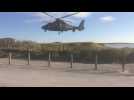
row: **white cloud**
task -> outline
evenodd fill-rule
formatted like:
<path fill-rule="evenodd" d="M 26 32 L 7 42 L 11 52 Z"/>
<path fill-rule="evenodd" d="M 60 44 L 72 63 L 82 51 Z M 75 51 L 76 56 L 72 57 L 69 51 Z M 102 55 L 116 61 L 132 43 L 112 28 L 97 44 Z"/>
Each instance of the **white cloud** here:
<path fill-rule="evenodd" d="M 104 16 L 106 17 L 101 17 L 100 20 L 104 22 L 112 22 L 116 20 L 113 16 Z"/>

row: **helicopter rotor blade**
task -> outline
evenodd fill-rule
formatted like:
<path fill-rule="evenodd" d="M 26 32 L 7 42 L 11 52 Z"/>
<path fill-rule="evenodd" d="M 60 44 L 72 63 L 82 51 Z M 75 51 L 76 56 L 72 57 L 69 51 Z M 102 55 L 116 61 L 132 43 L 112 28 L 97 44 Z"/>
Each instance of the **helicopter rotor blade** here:
<path fill-rule="evenodd" d="M 76 12 L 78 13 L 74 13 L 72 14 L 66 15 L 60 18 L 64 18 L 72 16 L 77 14 L 81 12 Z"/>
<path fill-rule="evenodd" d="M 43 12 L 44 14 L 48 16 L 56 19 L 57 18 L 53 16 L 48 14 L 47 12 Z"/>

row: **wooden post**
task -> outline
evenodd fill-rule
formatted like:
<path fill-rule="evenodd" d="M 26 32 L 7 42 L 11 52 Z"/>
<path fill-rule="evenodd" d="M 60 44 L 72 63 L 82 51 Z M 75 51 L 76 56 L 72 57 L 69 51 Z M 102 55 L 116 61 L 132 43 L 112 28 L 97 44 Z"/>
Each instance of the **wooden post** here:
<path fill-rule="evenodd" d="M 99 69 L 98 68 L 98 54 L 96 52 L 95 59 L 95 70 Z"/>
<path fill-rule="evenodd" d="M 10 51 L 9 54 L 9 58 L 8 56 L 9 60 L 9 64 L 11 64 L 12 57 L 12 53 Z"/>
<path fill-rule="evenodd" d="M 51 52 L 49 52 L 48 59 L 48 67 L 52 66 L 51 65 Z"/>
<path fill-rule="evenodd" d="M 28 65 L 30 65 L 31 55 L 30 54 L 30 50 L 28 48 Z"/>
<path fill-rule="evenodd" d="M 73 66 L 73 54 L 71 54 L 70 57 L 71 58 L 70 63 L 70 68 L 74 67 Z"/>

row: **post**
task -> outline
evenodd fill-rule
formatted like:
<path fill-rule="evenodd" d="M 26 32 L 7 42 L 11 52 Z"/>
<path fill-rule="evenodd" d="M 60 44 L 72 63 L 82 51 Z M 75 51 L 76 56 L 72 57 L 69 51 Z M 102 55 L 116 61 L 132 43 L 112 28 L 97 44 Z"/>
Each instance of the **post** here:
<path fill-rule="evenodd" d="M 74 67 L 73 66 L 73 54 L 71 54 L 70 57 L 71 58 L 70 63 L 70 68 Z"/>
<path fill-rule="evenodd" d="M 31 55 L 30 54 L 30 50 L 28 48 L 28 65 L 30 65 Z"/>
<path fill-rule="evenodd" d="M 126 53 L 124 49 L 122 52 L 122 72 L 126 71 L 125 70 L 126 57 Z"/>
<path fill-rule="evenodd" d="M 51 65 L 51 52 L 49 52 L 48 59 L 48 67 L 52 66 Z"/>
<path fill-rule="evenodd" d="M 9 60 L 9 64 L 11 64 L 12 57 L 12 53 L 10 51 L 9 54 L 9 58 L 8 56 Z"/>
<path fill-rule="evenodd" d="M 95 59 L 95 70 L 99 69 L 98 68 L 98 54 L 96 52 Z"/>
<path fill-rule="evenodd" d="M 122 72 L 126 71 L 125 70 L 125 56 L 123 54 L 122 63 Z"/>

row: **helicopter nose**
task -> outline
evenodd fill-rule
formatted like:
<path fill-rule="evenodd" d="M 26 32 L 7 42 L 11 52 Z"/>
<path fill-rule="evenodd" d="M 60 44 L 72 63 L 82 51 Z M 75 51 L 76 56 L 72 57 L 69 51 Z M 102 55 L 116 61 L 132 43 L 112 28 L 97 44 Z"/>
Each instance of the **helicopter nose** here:
<path fill-rule="evenodd" d="M 41 28 L 46 32 L 47 32 L 47 26 L 43 25 Z"/>
<path fill-rule="evenodd" d="M 44 25 L 41 27 L 44 31 L 46 28 L 46 26 Z"/>
<path fill-rule="evenodd" d="M 44 29 L 44 25 L 40 28 Z"/>

